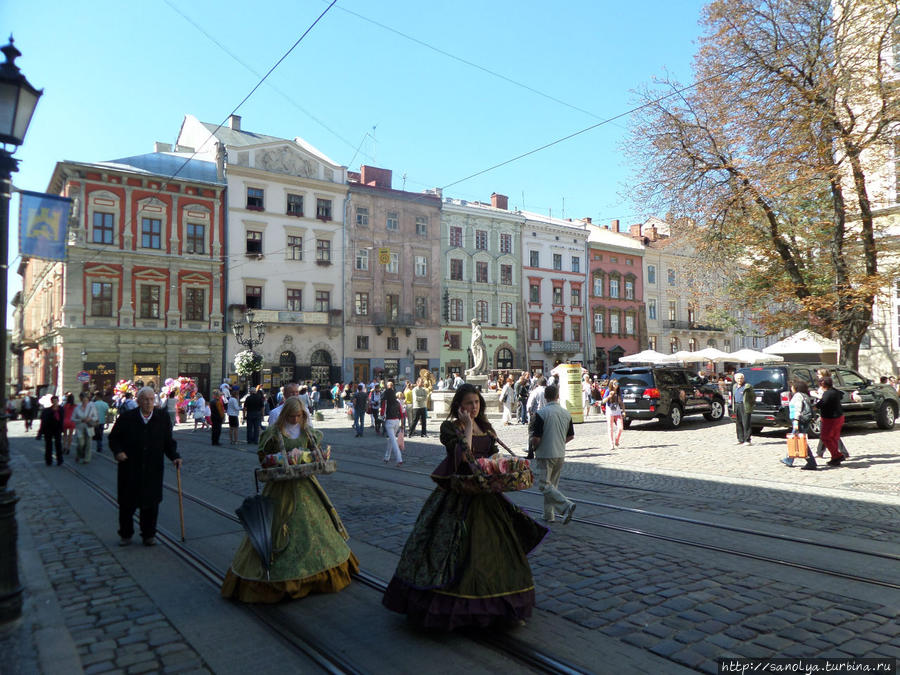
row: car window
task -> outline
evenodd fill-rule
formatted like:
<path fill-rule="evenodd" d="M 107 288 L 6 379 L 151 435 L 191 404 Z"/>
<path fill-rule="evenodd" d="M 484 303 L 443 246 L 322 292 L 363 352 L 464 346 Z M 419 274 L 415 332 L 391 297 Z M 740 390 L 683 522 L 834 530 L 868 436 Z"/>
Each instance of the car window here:
<path fill-rule="evenodd" d="M 814 381 L 812 375 L 808 369 L 798 369 L 793 370 L 793 378 L 798 379 L 805 381 L 811 385 Z"/>
<path fill-rule="evenodd" d="M 638 387 L 653 387 L 654 383 L 652 373 L 648 371 L 638 371 L 636 372 L 613 372 L 612 379 L 618 380 L 621 387 L 635 386 Z"/>
<path fill-rule="evenodd" d="M 787 387 L 783 368 L 761 367 L 742 368 L 738 372 L 743 374 L 747 383 L 751 385 L 756 389 L 766 389 L 785 390 Z"/>
<path fill-rule="evenodd" d="M 660 386 L 678 386 L 686 383 L 685 375 L 682 371 L 661 369 L 656 372 L 656 379 Z"/>
<path fill-rule="evenodd" d="M 850 370 L 838 369 L 836 371 L 843 385 L 849 388 L 857 388 L 866 386 L 866 381 L 859 375 Z"/>

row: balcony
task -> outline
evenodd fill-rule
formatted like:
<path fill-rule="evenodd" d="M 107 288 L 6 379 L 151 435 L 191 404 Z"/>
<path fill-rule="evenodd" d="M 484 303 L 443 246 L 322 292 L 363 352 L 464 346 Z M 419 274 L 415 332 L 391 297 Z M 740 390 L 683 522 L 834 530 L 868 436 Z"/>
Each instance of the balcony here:
<path fill-rule="evenodd" d="M 662 323 L 664 328 L 667 329 L 690 330 L 699 331 L 724 332 L 724 328 L 708 325 L 699 324 L 695 322 L 687 321 L 664 320 Z"/>
<path fill-rule="evenodd" d="M 329 312 L 316 312 L 276 310 L 254 309 L 254 321 L 262 321 L 266 323 L 281 324 L 322 325 L 327 325 L 331 323 Z M 234 320 L 241 320 L 241 317 L 236 316 Z"/>
<path fill-rule="evenodd" d="M 372 324 L 378 326 L 412 326 L 416 324 L 412 313 L 396 313 L 374 312 L 372 315 Z"/>
<path fill-rule="evenodd" d="M 566 353 L 573 354 L 581 351 L 582 347 L 581 342 L 563 341 L 543 341 L 543 352 L 550 354 L 557 354 Z"/>

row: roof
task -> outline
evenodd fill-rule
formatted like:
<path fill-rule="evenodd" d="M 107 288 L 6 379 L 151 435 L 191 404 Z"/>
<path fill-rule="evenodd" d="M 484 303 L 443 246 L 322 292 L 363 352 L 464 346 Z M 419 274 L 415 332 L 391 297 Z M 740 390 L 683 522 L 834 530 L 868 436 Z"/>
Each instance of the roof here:
<path fill-rule="evenodd" d="M 587 224 L 583 221 L 558 218 L 533 212 L 523 211 L 518 211 L 519 214 L 524 216 L 527 220 L 536 222 L 542 224 L 571 228 L 582 232 L 586 232 L 588 228 Z"/>
<path fill-rule="evenodd" d="M 225 185 L 224 180 L 217 180 L 215 163 L 195 158 L 183 153 L 155 152 L 130 157 L 95 163 L 93 165 L 107 168 L 166 177 L 170 177 L 177 172 L 176 179 L 190 180 Z"/>
<path fill-rule="evenodd" d="M 299 136 L 292 139 L 288 139 L 242 130 L 236 131 L 227 126 L 200 122 L 204 127 L 220 141 L 230 147 L 238 147 L 259 145 L 271 143 L 293 143 L 325 162 L 335 167 L 343 166 L 333 160 Z"/>
<path fill-rule="evenodd" d="M 640 241 L 626 234 L 614 232 L 603 227 L 595 225 L 589 225 L 590 233 L 588 237 L 588 242 L 597 244 L 601 246 L 614 247 L 621 249 L 629 249 L 633 250 L 635 254 L 641 254 L 645 248 Z"/>
<path fill-rule="evenodd" d="M 475 201 L 471 201 L 454 198 L 447 197 L 443 198 L 444 207 L 455 207 L 463 209 L 481 210 L 485 212 L 485 215 L 490 215 L 524 221 L 524 216 L 521 212 L 498 208 L 486 203 Z"/>

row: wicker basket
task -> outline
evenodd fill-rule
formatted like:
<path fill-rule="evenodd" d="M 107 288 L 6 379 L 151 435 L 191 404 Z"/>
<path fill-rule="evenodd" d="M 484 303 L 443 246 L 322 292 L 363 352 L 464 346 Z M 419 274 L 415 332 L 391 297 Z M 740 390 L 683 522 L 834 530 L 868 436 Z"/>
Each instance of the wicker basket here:
<path fill-rule="evenodd" d="M 281 465 L 265 468 L 258 468 L 255 470 L 257 481 L 264 482 L 283 481 L 296 480 L 319 474 L 330 474 L 336 472 L 336 463 L 333 459 L 320 462 L 315 462 L 296 465 Z"/>
<path fill-rule="evenodd" d="M 497 474 L 474 473 L 470 475 L 458 474 L 450 476 L 450 490 L 466 494 L 473 494 L 494 493 L 524 490 L 529 488 L 533 485 L 534 477 L 530 468 L 526 468 L 507 473 Z"/>

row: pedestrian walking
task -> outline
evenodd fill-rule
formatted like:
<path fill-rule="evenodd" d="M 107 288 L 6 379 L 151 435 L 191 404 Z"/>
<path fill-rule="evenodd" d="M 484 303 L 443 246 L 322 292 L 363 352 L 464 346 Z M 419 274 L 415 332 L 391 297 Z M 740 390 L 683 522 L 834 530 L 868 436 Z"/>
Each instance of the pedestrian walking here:
<path fill-rule="evenodd" d="M 745 377 L 743 373 L 737 373 L 734 378 L 734 383 L 732 389 L 732 402 L 735 415 L 735 420 L 737 439 L 737 445 L 751 446 L 751 417 L 755 404 L 755 392 L 752 386 L 745 382 Z"/>
<path fill-rule="evenodd" d="M 233 445 L 238 443 L 239 422 L 239 418 L 241 410 L 238 396 L 232 396 L 227 399 L 226 410 L 228 420 L 230 443 Z"/>
<path fill-rule="evenodd" d="M 59 398 L 54 395 L 51 399 L 51 405 L 41 411 L 39 431 L 39 435 L 44 439 L 45 447 L 45 462 L 48 467 L 52 465 L 54 445 L 57 465 L 63 465 L 62 431 L 63 427 L 63 412 L 59 405 Z"/>
<path fill-rule="evenodd" d="M 515 391 L 512 377 L 508 375 L 499 394 L 499 398 L 502 408 L 502 423 L 505 425 L 511 425 L 513 416 L 512 413 L 512 408 L 515 402 Z"/>
<path fill-rule="evenodd" d="M 824 393 L 824 389 L 821 385 L 822 379 L 827 376 L 831 376 L 830 370 L 822 368 L 816 371 L 819 386 L 817 390 L 810 392 L 811 397 L 817 400 L 821 398 L 822 394 Z M 850 459 L 850 454 L 844 443 L 843 439 L 839 437 L 838 442 L 840 451 L 845 459 Z M 817 457 L 823 457 L 825 450 L 825 444 L 820 434 L 816 452 Z"/>
<path fill-rule="evenodd" d="M 624 425 L 624 404 L 622 394 L 618 380 L 610 380 L 609 387 L 605 395 L 600 402 L 605 405 L 609 440 L 611 450 L 618 448 L 622 437 Z"/>
<path fill-rule="evenodd" d="M 118 464 L 117 488 L 119 509 L 119 545 L 125 546 L 130 544 L 134 533 L 134 515 L 136 510 L 140 510 L 140 532 L 144 546 L 154 546 L 159 505 L 163 495 L 164 456 L 172 460 L 177 469 L 183 463 L 177 451 L 177 445 L 172 436 L 171 421 L 166 413 L 154 408 L 154 393 L 151 387 L 145 387 L 138 391 L 137 408 L 119 415 L 109 435 L 109 447 Z"/>
<path fill-rule="evenodd" d="M 225 405 L 223 403 L 223 397 L 219 388 L 212 391 L 212 398 L 210 406 L 211 445 L 217 446 L 221 445 L 220 440 L 222 426 L 226 419 Z"/>
<path fill-rule="evenodd" d="M 283 386 L 282 389 L 283 399 L 280 404 L 270 411 L 268 418 L 268 426 L 275 424 L 284 406 L 285 401 L 289 398 L 298 397 L 300 389 L 300 385 L 297 383 L 290 383 Z M 303 405 L 302 400 L 300 405 Z"/>
<path fill-rule="evenodd" d="M 381 408 L 382 393 L 380 384 L 376 383 L 369 393 L 368 399 L 369 403 L 368 407 L 368 411 L 372 418 L 372 426 L 374 427 L 376 434 L 380 434 L 382 425 Z"/>
<path fill-rule="evenodd" d="M 99 454 L 102 450 L 103 440 L 103 433 L 106 427 L 108 417 L 109 405 L 103 400 L 101 392 L 97 391 L 93 398 L 93 404 L 97 414 L 97 423 L 94 427 L 94 432 L 93 439 L 96 443 L 96 450 Z"/>
<path fill-rule="evenodd" d="M 398 433 L 402 431 L 403 427 L 404 412 L 403 405 L 398 399 L 393 387 L 393 381 L 388 381 L 386 390 L 381 402 L 381 413 L 384 420 L 384 427 L 386 438 L 386 450 L 384 458 L 385 464 L 396 456 L 396 465 L 401 467 L 403 460 L 397 437 Z"/>
<path fill-rule="evenodd" d="M 73 411 L 71 419 L 75 426 L 76 444 L 76 463 L 91 463 L 91 443 L 94 427 L 98 421 L 97 412 L 87 392 L 80 392 L 79 397 L 79 404 Z"/>
<path fill-rule="evenodd" d="M 523 372 L 520 377 L 515 386 L 515 395 L 519 406 L 517 413 L 520 424 L 527 425 L 528 421 L 527 402 L 530 392 L 529 381 L 529 377 L 527 373 Z"/>
<path fill-rule="evenodd" d="M 264 410 L 266 403 L 262 391 L 262 386 L 260 385 L 252 389 L 251 393 L 244 399 L 243 408 L 247 425 L 246 432 L 247 443 L 254 446 L 258 444 L 260 435 Z"/>
<path fill-rule="evenodd" d="M 426 422 L 427 418 L 427 406 L 428 390 L 424 387 L 422 378 L 418 378 L 415 386 L 412 390 L 412 417 L 409 427 L 409 434 L 411 438 L 414 434 L 414 432 L 421 419 L 421 436 L 426 438 L 427 434 Z"/>
<path fill-rule="evenodd" d="M 65 454 L 69 454 L 71 449 L 72 441 L 75 435 L 76 427 L 72 419 L 73 414 L 76 406 L 72 392 L 67 392 L 62 406 L 63 414 L 63 446 Z"/>
<path fill-rule="evenodd" d="M 366 410 L 368 406 L 368 396 L 365 391 L 365 386 L 361 383 L 359 383 L 353 397 L 353 426 L 356 437 L 362 437 L 364 431 Z"/>
<path fill-rule="evenodd" d="M 535 456 L 538 472 L 538 489 L 544 496 L 543 517 L 546 522 L 555 522 L 557 511 L 561 517 L 564 525 L 569 523 L 577 505 L 567 498 L 558 488 L 560 478 L 565 459 L 565 445 L 574 438 L 574 428 L 571 415 L 558 401 L 558 387 L 549 384 L 545 389 L 546 405 L 535 414 L 530 424 L 529 433 L 530 446 Z"/>
<path fill-rule="evenodd" d="M 804 380 L 796 379 L 791 384 L 792 397 L 789 402 L 789 417 L 792 423 L 792 431 L 787 438 L 802 438 L 803 443 L 807 446 L 806 464 L 800 469 L 807 470 L 817 470 L 817 465 L 807 442 L 807 435 L 809 426 L 812 419 L 812 401 L 809 395 L 808 385 Z M 788 456 L 780 460 L 787 466 L 793 466 L 794 457 Z"/>
<path fill-rule="evenodd" d="M 194 422 L 194 431 L 196 431 L 198 422 L 201 424 L 201 430 L 205 429 L 209 426 L 206 421 L 206 402 L 202 394 L 198 391 L 196 392 L 192 401 L 192 406 Z"/>
<path fill-rule="evenodd" d="M 831 466 L 838 466 L 846 459 L 840 449 L 840 433 L 845 420 L 841 400 L 843 392 L 834 388 L 831 376 L 825 376 L 819 381 L 823 392 L 820 399 L 815 404 L 819 410 L 821 427 L 820 436 L 831 457 L 827 464 Z"/>
<path fill-rule="evenodd" d="M 310 402 L 310 406 L 309 411 L 311 415 L 314 415 L 319 408 L 321 398 L 321 394 L 319 390 L 318 386 L 312 386 L 309 396 Z"/>
<path fill-rule="evenodd" d="M 38 404 L 36 399 L 30 395 L 30 390 L 26 390 L 21 402 L 20 413 L 24 422 L 26 432 L 32 429 L 33 422 L 38 412 Z"/>

